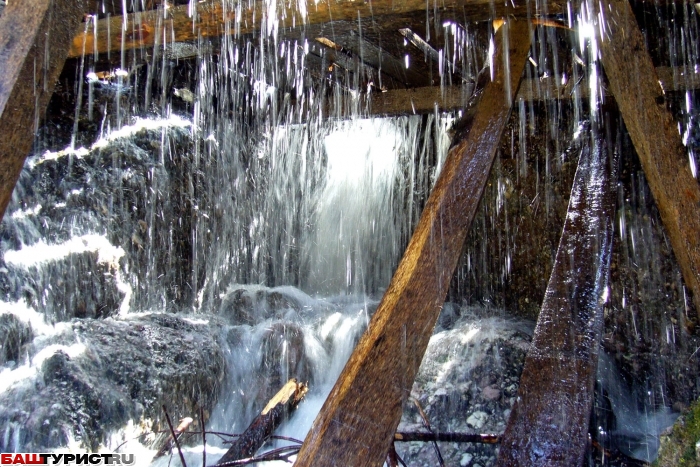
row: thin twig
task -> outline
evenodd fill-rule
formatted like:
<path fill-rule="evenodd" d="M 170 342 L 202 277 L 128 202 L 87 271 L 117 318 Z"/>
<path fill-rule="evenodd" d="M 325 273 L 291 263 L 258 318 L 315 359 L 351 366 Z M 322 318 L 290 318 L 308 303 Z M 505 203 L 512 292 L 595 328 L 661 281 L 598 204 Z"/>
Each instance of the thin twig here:
<path fill-rule="evenodd" d="M 411 399 L 417 408 L 419 413 L 421 417 L 425 428 L 432 434 L 434 434 L 430 424 L 427 416 L 423 410 L 417 399 L 411 397 Z M 440 467 L 445 467 L 444 460 L 437 444 L 437 441 L 433 440 L 432 442 Z"/>
<path fill-rule="evenodd" d="M 260 455 L 242 459 L 240 459 L 218 464 L 214 467 L 231 467 L 275 460 L 279 460 L 287 462 L 291 462 L 288 458 L 299 453 L 300 446 L 285 446 L 287 447 L 278 448 L 264 453 Z"/>
<path fill-rule="evenodd" d="M 183 467 L 188 467 L 185 461 L 184 456 L 181 450 L 177 435 L 176 434 L 172 424 L 165 405 L 162 406 L 164 411 L 167 422 L 173 439 L 177 448 Z"/>
<path fill-rule="evenodd" d="M 401 465 L 403 467 L 408 467 L 407 465 L 398 453 L 397 451 L 396 453 L 397 459 Z"/>
<path fill-rule="evenodd" d="M 269 438 L 274 439 L 275 439 L 287 441 L 299 444 L 303 444 L 303 441 L 299 440 L 299 439 L 283 436 L 278 435 L 274 435 Z"/>
<path fill-rule="evenodd" d="M 223 437 L 239 437 L 242 435 L 240 434 L 234 434 L 216 431 L 207 431 L 208 434 L 212 434 L 217 435 Z"/>
<path fill-rule="evenodd" d="M 203 407 L 200 407 L 200 425 L 202 437 L 202 467 L 206 467 L 206 436 Z"/>
<path fill-rule="evenodd" d="M 398 461 L 397 454 L 396 452 L 394 443 L 392 442 L 390 446 L 389 450 L 387 454 L 387 458 L 386 462 L 389 466 L 390 467 L 398 467 Z"/>
<path fill-rule="evenodd" d="M 478 434 L 466 433 L 444 432 L 437 433 L 415 432 L 396 432 L 393 440 L 401 442 L 414 442 L 412 441 L 426 442 L 437 441 L 442 442 L 465 443 L 496 444 L 500 442 L 501 435 L 495 434 Z"/>
<path fill-rule="evenodd" d="M 138 435 L 132 438 L 125 440 L 114 449 L 114 452 L 118 452 L 119 449 L 129 442 L 143 437 L 154 433 L 159 433 L 150 431 L 149 432 L 145 432 Z"/>

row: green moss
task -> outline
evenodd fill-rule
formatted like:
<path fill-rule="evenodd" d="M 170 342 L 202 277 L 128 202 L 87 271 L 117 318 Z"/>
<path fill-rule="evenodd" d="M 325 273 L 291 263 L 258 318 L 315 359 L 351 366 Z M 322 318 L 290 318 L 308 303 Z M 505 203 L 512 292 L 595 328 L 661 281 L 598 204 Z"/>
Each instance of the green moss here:
<path fill-rule="evenodd" d="M 700 443 L 700 399 L 690 406 L 690 408 L 688 412 L 679 418 L 669 435 L 662 436 L 659 457 L 654 465 L 660 467 L 696 467 L 700 466 L 700 457 L 698 457 L 698 443 Z"/>

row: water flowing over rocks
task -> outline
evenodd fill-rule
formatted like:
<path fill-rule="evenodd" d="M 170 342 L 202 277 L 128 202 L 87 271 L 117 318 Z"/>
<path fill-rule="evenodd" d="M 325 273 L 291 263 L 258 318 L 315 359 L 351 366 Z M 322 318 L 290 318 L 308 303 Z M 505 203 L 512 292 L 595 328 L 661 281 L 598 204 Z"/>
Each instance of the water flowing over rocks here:
<path fill-rule="evenodd" d="M 93 451 L 106 442 L 109 435 L 129 422 L 152 424 L 153 430 L 164 427 L 161 405 L 166 403 L 172 416 L 198 413 L 199 407 L 210 413 L 226 374 L 224 356 L 216 337 L 217 328 L 204 321 L 191 319 L 171 314 L 156 313 L 133 316 L 126 319 L 77 319 L 57 326 L 55 334 L 42 336 L 23 348 L 22 353 L 30 363 L 11 369 L 7 367 L 2 371 L 5 389 L 0 396 L 0 424 L 5 428 L 0 447 L 4 452 L 20 450 L 38 451 L 72 445 Z"/>
<path fill-rule="evenodd" d="M 193 178 L 189 155 L 193 141 L 186 120 L 174 118 L 167 122 L 143 119 L 99 140 L 88 149 L 47 152 L 28 161 L 15 190 L 8 212 L 0 226 L 0 250 L 4 253 L 0 265 L 0 293 L 8 302 L 23 299 L 54 323 L 74 317 L 109 317 L 128 310 L 130 306 L 140 310 L 166 307 L 170 309 L 191 308 L 193 288 L 191 282 L 192 245 L 189 225 L 195 217 L 192 200 Z"/>

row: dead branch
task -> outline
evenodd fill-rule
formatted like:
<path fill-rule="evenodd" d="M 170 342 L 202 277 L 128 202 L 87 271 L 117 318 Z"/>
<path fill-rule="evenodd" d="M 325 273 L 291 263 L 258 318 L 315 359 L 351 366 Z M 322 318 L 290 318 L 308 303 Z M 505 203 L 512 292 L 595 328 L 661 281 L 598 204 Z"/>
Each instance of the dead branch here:
<path fill-rule="evenodd" d="M 491 444 L 496 444 L 500 442 L 501 435 L 495 434 L 476 434 L 466 433 L 444 432 L 436 433 L 414 432 L 396 432 L 394 436 L 394 441 L 405 442 L 417 441 L 424 442 L 445 442 Z"/>
<path fill-rule="evenodd" d="M 417 408 L 422 420 L 424 426 L 428 431 L 429 433 L 434 434 L 432 429 L 428 418 L 418 400 L 412 397 L 411 399 L 414 404 Z M 437 444 L 437 441 L 433 440 L 432 444 L 438 460 L 440 467 L 444 467 L 444 460 Z"/>
<path fill-rule="evenodd" d="M 237 439 L 216 465 L 220 466 L 227 465 L 231 462 L 243 459 L 252 459 L 255 453 L 272 435 L 281 422 L 292 413 L 308 391 L 308 387 L 294 379 L 290 379 L 283 387 L 269 402 L 263 410 L 251 423 L 243 434 Z"/>
<path fill-rule="evenodd" d="M 171 434 L 171 439 L 175 444 L 183 467 L 187 467 L 187 465 L 179 443 L 178 438 L 181 433 L 192 422 L 191 418 L 187 417 L 182 420 L 178 426 L 178 430 L 184 426 L 180 432 L 174 429 L 165 405 L 162 406 Z M 167 446 L 170 443 L 166 443 Z"/>

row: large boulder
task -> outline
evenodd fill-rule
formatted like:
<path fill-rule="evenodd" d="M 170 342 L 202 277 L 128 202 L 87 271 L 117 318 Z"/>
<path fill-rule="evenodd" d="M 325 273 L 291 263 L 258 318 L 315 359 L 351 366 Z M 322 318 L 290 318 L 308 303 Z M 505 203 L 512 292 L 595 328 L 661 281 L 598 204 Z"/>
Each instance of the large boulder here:
<path fill-rule="evenodd" d="M 0 394 L 0 422 L 7 436 L 0 439 L 0 449 L 6 452 L 20 448 L 26 452 L 42 450 L 77 444 L 88 450 L 97 450 L 110 434 L 131 421 L 151 424 L 155 430 L 164 428 L 162 405 L 166 405 L 172 418 L 198 414 L 201 407 L 209 414 L 218 396 L 226 372 L 223 353 L 218 343 L 215 326 L 171 314 L 149 314 L 121 320 L 113 319 L 98 320 L 86 319 L 63 324 L 55 335 L 35 339 L 31 364 L 19 366 L 7 373 L 9 388 Z"/>

